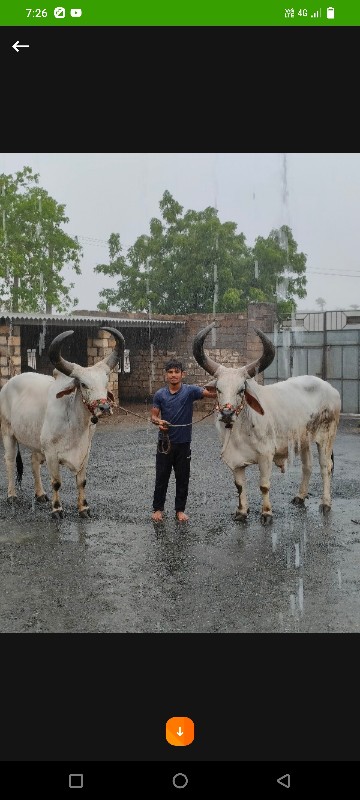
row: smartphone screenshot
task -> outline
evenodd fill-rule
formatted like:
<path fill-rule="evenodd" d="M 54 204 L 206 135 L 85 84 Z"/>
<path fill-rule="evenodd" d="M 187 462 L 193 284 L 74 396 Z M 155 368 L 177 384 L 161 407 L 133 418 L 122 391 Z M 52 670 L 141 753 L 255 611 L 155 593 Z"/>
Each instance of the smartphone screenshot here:
<path fill-rule="evenodd" d="M 107 153 L 142 140 L 174 149 L 173 131 L 181 131 L 214 147 L 209 132 L 216 119 L 233 142 L 240 112 L 248 137 L 268 126 L 275 151 L 292 112 L 313 143 L 314 117 L 299 110 L 300 85 L 291 66 L 295 50 L 314 90 L 301 36 L 322 38 L 331 57 L 335 39 L 329 28 L 358 26 L 360 13 L 355 3 L 285 7 L 279 3 L 235 4 L 121 4 L 88 2 L 36 8 L 3 3 L 0 32 L 4 85 L 0 171 L 0 629 L 3 706 L 0 761 L 4 784 L 40 796 L 112 797 L 131 794 L 182 797 L 263 792 L 272 797 L 338 790 L 355 777 L 358 755 L 353 726 L 358 714 L 355 635 L 359 631 L 357 430 L 359 421 L 357 211 L 359 153 Z M 245 408 L 257 433 L 270 412 L 260 391 L 301 376 L 313 376 L 333 389 L 331 410 L 314 409 L 305 439 L 320 420 L 333 460 L 319 461 L 317 442 L 301 449 L 302 433 L 295 434 L 272 463 L 270 488 L 261 479 L 257 454 L 248 450 L 235 476 L 227 452 Z M 192 417 L 166 419 L 166 401 L 191 385 Z M 184 28 L 223 28 L 229 43 L 225 64 L 215 41 L 209 50 L 204 31 L 184 32 Z M 217 379 L 248 366 L 253 374 L 222 402 L 230 384 Z M 303 408 L 287 397 L 279 411 L 281 420 L 300 417 Z M 18 375 L 23 381 L 22 400 L 15 411 L 7 387 Z M 284 82 L 295 81 L 297 102 L 284 103 Z M 279 62 L 277 79 L 267 84 L 263 65 Z M 259 35 L 282 37 L 280 47 L 261 44 Z M 253 106 L 236 104 L 245 90 L 252 94 Z M 320 34 L 292 29 L 322 27 Z M 190 75 L 189 90 L 178 77 Z M 191 440 L 181 435 L 191 424 Z"/>

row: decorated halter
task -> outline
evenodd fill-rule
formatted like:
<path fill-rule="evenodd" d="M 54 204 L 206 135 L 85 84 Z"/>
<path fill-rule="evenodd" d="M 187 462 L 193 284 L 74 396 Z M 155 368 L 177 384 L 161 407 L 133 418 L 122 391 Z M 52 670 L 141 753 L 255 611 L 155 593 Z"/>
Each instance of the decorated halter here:
<path fill-rule="evenodd" d="M 243 397 L 243 398 L 238 406 L 234 406 L 230 403 L 225 403 L 224 405 L 220 405 L 219 402 L 215 407 L 215 411 L 222 413 L 224 410 L 229 411 L 237 416 L 240 412 L 244 406 L 245 402 L 245 397 Z"/>
<path fill-rule="evenodd" d="M 109 398 L 102 398 L 98 400 L 93 401 L 89 404 L 83 396 L 82 401 L 92 415 L 91 420 L 92 424 L 96 424 L 100 415 L 95 414 L 96 409 L 103 410 L 102 406 L 107 406 L 111 415 L 113 413 L 112 406 L 114 406 L 114 401 Z"/>

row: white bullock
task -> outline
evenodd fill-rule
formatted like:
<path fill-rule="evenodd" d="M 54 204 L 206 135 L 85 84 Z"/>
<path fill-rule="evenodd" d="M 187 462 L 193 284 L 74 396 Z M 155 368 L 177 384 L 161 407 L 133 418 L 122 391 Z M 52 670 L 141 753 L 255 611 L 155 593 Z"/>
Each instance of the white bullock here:
<path fill-rule="evenodd" d="M 217 363 L 204 353 L 203 347 L 206 336 L 216 324 L 212 323 L 197 334 L 193 343 L 193 354 L 198 364 L 215 378 L 210 384 L 216 386 L 218 398 L 216 423 L 222 445 L 221 458 L 232 470 L 239 497 L 239 503 L 235 517 L 245 521 L 249 510 L 246 492 L 245 469 L 249 464 L 258 464 L 260 472 L 260 488 L 262 495 L 262 524 L 272 523 L 272 508 L 269 495 L 271 470 L 273 461 L 284 473 L 286 461 L 291 451 L 300 454 L 302 465 L 302 478 L 299 491 L 292 501 L 295 505 L 304 505 L 304 500 L 308 495 L 308 489 L 312 468 L 311 444 L 315 441 L 317 445 L 323 488 L 321 511 L 327 513 L 331 506 L 330 480 L 333 463 L 333 447 L 339 419 L 341 404 L 339 392 L 327 382 L 317 377 L 308 375 L 291 378 L 274 384 L 262 386 L 253 379 L 255 375 L 265 370 L 273 360 L 275 353 L 274 346 L 261 330 L 255 329 L 263 344 L 263 354 L 259 359 L 239 368 L 229 368 Z"/>
<path fill-rule="evenodd" d="M 28 372 L 12 377 L 0 391 L 0 420 L 8 482 L 8 502 L 14 502 L 17 497 L 15 487 L 15 460 L 18 468 L 18 478 L 21 483 L 22 465 L 19 445 L 23 445 L 32 452 L 31 461 L 35 487 L 35 498 L 39 503 L 48 500 L 41 481 L 40 466 L 46 461 L 53 489 L 52 514 L 54 518 L 64 516 L 59 491 L 61 486 L 60 465 L 67 466 L 75 475 L 78 494 L 78 510 L 81 517 L 91 516 L 85 496 L 86 474 L 91 444 L 98 419 L 102 414 L 110 412 L 114 397 L 107 387 L 110 372 L 119 361 L 124 342 L 122 334 L 114 328 L 101 328 L 112 333 L 117 343 L 109 356 L 92 366 L 86 367 L 66 361 L 61 355 L 61 347 L 63 340 L 75 332 L 67 331 L 56 336 L 49 348 L 49 358 L 54 366 L 53 377 L 32 372 Z"/>

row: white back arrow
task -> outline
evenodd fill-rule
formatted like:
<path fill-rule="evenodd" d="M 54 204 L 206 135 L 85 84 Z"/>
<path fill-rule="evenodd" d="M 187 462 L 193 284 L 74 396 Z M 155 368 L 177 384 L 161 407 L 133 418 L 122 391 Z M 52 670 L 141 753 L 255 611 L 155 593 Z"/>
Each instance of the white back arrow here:
<path fill-rule="evenodd" d="M 15 51 L 18 52 L 20 47 L 29 47 L 29 44 L 20 44 L 19 41 L 16 41 L 12 46 Z"/>

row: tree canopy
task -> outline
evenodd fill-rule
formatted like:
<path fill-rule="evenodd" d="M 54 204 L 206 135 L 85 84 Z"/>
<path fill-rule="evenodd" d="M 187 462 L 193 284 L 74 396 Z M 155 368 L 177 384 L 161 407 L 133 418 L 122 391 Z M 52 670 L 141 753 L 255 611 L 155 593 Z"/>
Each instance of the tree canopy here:
<path fill-rule="evenodd" d="M 4 174 L 0 175 L 0 292 L 2 308 L 14 311 L 45 311 L 51 314 L 53 305 L 59 312 L 77 304 L 77 299 L 71 299 L 70 292 L 75 284 L 66 285 L 60 272 L 68 263 L 77 274 L 81 274 L 80 265 L 81 248 L 78 242 L 67 234 L 61 227 L 70 220 L 65 215 L 65 206 L 56 202 L 47 191 L 39 186 L 39 175 L 33 172 L 30 167 L 25 167 L 14 176 Z"/>
<path fill-rule="evenodd" d="M 288 225 L 272 231 L 267 238 L 258 236 L 253 247 L 248 247 L 243 233 L 238 233 L 236 222 L 220 222 L 217 209 L 210 207 L 201 212 L 186 210 L 165 190 L 159 205 L 162 217 L 150 219 L 150 235 L 141 235 L 124 255 L 119 233 L 112 233 L 109 239 L 109 264 L 97 264 L 93 271 L 118 278 L 115 289 L 102 289 L 98 309 L 108 311 L 111 306 L 124 311 L 138 311 L 149 310 L 161 314 L 185 314 L 197 312 L 240 312 L 245 310 L 250 302 L 275 302 L 280 318 L 296 309 L 296 298 L 306 297 L 306 255 L 297 251 L 297 244 Z"/>

